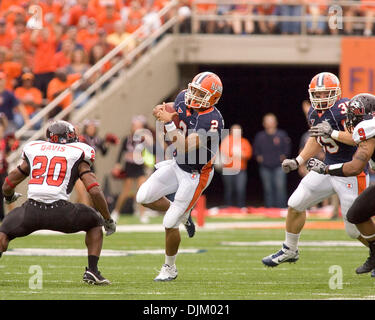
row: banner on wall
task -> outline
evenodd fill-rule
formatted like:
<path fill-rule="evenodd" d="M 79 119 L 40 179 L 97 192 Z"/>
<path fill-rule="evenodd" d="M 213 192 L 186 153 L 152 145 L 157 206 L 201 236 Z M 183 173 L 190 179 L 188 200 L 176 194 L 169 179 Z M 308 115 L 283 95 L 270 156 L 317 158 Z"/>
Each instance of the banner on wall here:
<path fill-rule="evenodd" d="M 342 97 L 352 98 L 355 95 L 361 93 L 370 93 L 375 94 L 375 39 L 371 38 L 347 37 L 343 37 L 341 44 L 341 54 L 340 75 L 340 79 L 342 87 Z"/>

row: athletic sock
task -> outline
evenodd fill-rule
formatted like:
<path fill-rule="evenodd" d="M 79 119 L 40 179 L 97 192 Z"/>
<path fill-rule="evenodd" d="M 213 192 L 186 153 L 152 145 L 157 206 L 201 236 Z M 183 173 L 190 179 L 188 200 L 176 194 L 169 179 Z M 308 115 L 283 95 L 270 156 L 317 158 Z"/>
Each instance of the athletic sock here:
<path fill-rule="evenodd" d="M 92 272 L 97 272 L 98 270 L 97 266 L 99 258 L 98 256 L 90 255 L 88 257 L 88 266 L 89 270 L 94 271 Z"/>
<path fill-rule="evenodd" d="M 168 266 L 173 266 L 175 263 L 176 259 L 176 255 L 172 256 L 169 256 L 165 255 L 165 264 L 170 265 Z"/>
<path fill-rule="evenodd" d="M 285 243 L 285 245 L 291 249 L 291 250 L 296 251 L 298 248 L 298 243 L 300 235 L 300 233 L 297 234 L 286 232 Z"/>

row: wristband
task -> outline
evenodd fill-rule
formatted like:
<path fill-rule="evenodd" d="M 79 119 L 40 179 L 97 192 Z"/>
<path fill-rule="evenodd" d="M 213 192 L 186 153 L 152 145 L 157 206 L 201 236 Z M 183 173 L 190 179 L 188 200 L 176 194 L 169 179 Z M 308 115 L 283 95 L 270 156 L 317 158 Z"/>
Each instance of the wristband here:
<path fill-rule="evenodd" d="M 10 181 L 8 177 L 7 178 L 6 176 L 5 181 L 8 185 L 9 186 L 13 189 L 15 189 L 15 185 L 12 183 Z"/>
<path fill-rule="evenodd" d="M 299 155 L 298 155 L 295 160 L 296 160 L 298 165 L 300 165 L 304 163 L 306 161 Z"/>
<path fill-rule="evenodd" d="M 336 140 L 339 138 L 339 131 L 337 130 L 333 130 L 331 134 L 331 138 L 332 138 Z"/>
<path fill-rule="evenodd" d="M 165 128 L 167 132 L 170 132 L 176 130 L 177 128 L 174 122 L 172 120 L 171 122 L 165 123 Z"/>
<path fill-rule="evenodd" d="M 345 176 L 343 172 L 343 163 L 341 163 L 337 164 L 329 165 L 327 169 L 327 173 L 330 175 L 335 176 L 340 176 L 345 177 Z"/>
<path fill-rule="evenodd" d="M 96 186 L 99 186 L 99 184 L 100 183 L 96 182 L 94 183 L 93 183 L 86 188 L 87 192 L 91 189 Z"/>

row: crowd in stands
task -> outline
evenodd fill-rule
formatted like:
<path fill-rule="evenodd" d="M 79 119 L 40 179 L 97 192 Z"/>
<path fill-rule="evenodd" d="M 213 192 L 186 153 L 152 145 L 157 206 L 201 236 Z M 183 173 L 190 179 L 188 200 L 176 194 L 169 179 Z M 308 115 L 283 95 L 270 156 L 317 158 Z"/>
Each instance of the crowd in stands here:
<path fill-rule="evenodd" d="M 102 69 L 85 82 L 74 94 L 78 95 L 100 76 L 102 72 L 108 70 L 115 61 L 128 53 L 139 41 L 162 24 L 156 13 L 171 0 L 0 0 L 0 112 L 7 115 L 9 122 L 8 131 L 13 131 L 19 128 L 47 104 L 78 79 L 93 65 L 112 49 L 125 39 L 129 39 L 128 45 L 118 57 L 104 65 Z M 189 32 L 193 31 L 207 33 L 250 34 L 256 33 L 265 34 L 299 34 L 301 29 L 301 21 L 286 21 L 260 20 L 252 17 L 272 15 L 283 16 L 300 16 L 306 8 L 306 14 L 312 19 L 307 22 L 307 32 L 311 34 L 355 34 L 356 24 L 345 22 L 342 29 L 328 28 L 327 20 L 322 20 L 321 16 L 327 17 L 330 6 L 320 0 L 306 2 L 298 0 L 291 6 L 284 0 L 264 0 L 264 4 L 251 4 L 247 1 L 235 5 L 222 2 L 215 4 L 195 4 L 195 0 L 179 0 L 177 13 L 180 20 L 180 32 Z M 343 15 L 348 18 L 358 15 L 372 18 L 375 14 L 375 7 L 370 7 L 366 2 L 371 0 L 360 0 L 361 6 L 343 7 Z M 38 5 L 42 8 L 43 29 L 29 29 L 27 23 L 31 16 L 29 10 L 31 5 Z M 231 19 L 201 21 L 190 18 L 193 11 L 199 14 L 225 15 Z M 53 116 L 69 105 L 73 98 L 70 94 L 48 116 Z M 370 21 L 363 24 L 361 32 L 368 36 L 372 34 L 373 25 Z M 147 26 L 142 34 L 134 36 L 134 32 L 143 24 Z M 39 128 L 39 122 L 34 127 Z M 331 2 L 337 5 L 340 2 Z"/>
<path fill-rule="evenodd" d="M 92 66 L 111 50 L 125 39 L 129 37 L 129 44 L 121 54 L 123 55 L 136 46 L 139 40 L 161 24 L 156 14 L 168 1 L 163 0 L 22 0 L 0 0 L 0 111 L 6 115 L 9 121 L 8 131 L 15 131 L 31 118 L 42 108 L 78 79 Z M 31 17 L 29 10 L 31 5 L 38 5 L 42 10 L 43 25 L 42 29 L 33 29 L 27 24 Z M 82 84 L 74 94 L 78 95 L 100 76 L 105 71 L 122 55 L 105 64 L 102 69 Z M 49 113 L 48 117 L 52 117 L 69 105 L 74 96 L 68 95 L 56 108 Z M 133 32 L 145 23 L 148 27 L 142 35 L 133 36 Z M 40 122 L 33 127 L 40 128 Z"/>

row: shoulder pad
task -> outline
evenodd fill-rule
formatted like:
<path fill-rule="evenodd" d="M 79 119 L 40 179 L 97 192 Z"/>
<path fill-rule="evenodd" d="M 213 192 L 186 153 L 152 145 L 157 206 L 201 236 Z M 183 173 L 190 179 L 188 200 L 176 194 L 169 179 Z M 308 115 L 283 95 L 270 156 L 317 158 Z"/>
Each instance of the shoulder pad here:
<path fill-rule="evenodd" d="M 360 122 L 354 129 L 352 137 L 356 144 L 369 139 L 375 137 L 375 119 L 371 119 L 369 120 L 365 120 Z"/>
<path fill-rule="evenodd" d="M 68 145 L 76 147 L 82 150 L 84 154 L 84 158 L 83 160 L 89 164 L 91 167 L 94 163 L 95 159 L 95 151 L 92 147 L 85 143 L 79 142 L 74 142 L 76 143 L 71 143 Z"/>
<path fill-rule="evenodd" d="M 27 153 L 33 145 L 45 143 L 47 142 L 43 140 L 34 140 L 36 141 L 31 141 L 27 143 L 23 146 L 22 155 L 22 159 L 25 159 L 25 155 L 27 155 Z"/>

